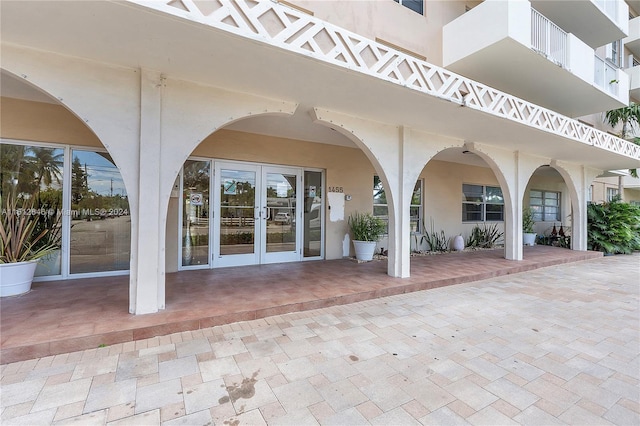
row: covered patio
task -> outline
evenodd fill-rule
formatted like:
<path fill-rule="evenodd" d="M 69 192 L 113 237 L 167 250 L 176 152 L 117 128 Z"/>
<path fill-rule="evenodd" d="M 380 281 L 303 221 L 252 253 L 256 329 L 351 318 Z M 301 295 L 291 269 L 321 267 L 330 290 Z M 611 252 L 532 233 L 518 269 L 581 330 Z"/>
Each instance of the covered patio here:
<path fill-rule="evenodd" d="M 34 283 L 31 292 L 24 295 L 2 299 L 0 312 L 1 364 L 126 342 L 162 335 L 342 304 L 490 278 L 549 266 L 601 257 L 602 253 L 577 251 L 547 246 L 524 247 L 524 261 L 506 260 L 502 249 L 412 257 L 411 262 L 411 277 L 403 279 L 388 277 L 386 260 L 358 264 L 348 259 L 187 271 L 166 275 L 166 309 L 155 314 L 133 315 L 128 312 L 128 276 Z"/>

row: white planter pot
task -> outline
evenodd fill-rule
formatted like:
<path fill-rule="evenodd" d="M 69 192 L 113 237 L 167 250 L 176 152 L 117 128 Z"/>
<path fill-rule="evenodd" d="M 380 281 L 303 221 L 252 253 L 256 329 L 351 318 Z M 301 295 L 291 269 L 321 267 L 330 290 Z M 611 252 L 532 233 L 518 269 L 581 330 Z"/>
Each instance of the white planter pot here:
<path fill-rule="evenodd" d="M 366 261 L 372 261 L 373 257 L 377 243 L 376 242 L 362 241 L 353 240 L 354 247 L 356 255 L 357 260 Z"/>
<path fill-rule="evenodd" d="M 25 293 L 30 290 L 34 275 L 35 270 L 37 265 L 37 261 L 29 261 L 25 262 L 0 264 L 0 297 L 13 296 Z"/>
<path fill-rule="evenodd" d="M 35 276 L 59 275 L 61 272 L 61 251 L 62 250 L 58 249 L 43 257 L 39 259 L 35 272 Z"/>
<path fill-rule="evenodd" d="M 463 251 L 464 249 L 465 243 L 463 237 L 459 235 L 453 238 L 452 246 L 453 250 L 458 251 Z"/>
<path fill-rule="evenodd" d="M 523 233 L 523 244 L 529 246 L 533 246 L 535 245 L 536 235 L 538 234 L 534 233 Z"/>

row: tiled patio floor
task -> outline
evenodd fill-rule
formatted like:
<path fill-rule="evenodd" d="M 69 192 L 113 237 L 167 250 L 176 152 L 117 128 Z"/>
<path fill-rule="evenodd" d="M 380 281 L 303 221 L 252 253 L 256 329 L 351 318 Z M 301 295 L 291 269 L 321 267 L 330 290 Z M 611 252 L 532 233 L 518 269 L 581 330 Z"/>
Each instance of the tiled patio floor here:
<path fill-rule="evenodd" d="M 386 276 L 386 261 L 378 261 L 359 264 L 349 260 L 322 261 L 181 272 L 167 275 L 166 292 L 166 309 L 156 314 L 135 316 L 128 313 L 128 276 L 35 283 L 30 294 L 2 299 L 0 315 L 1 348 L 0 363 L 6 363 L 136 340 L 178 332 L 293 312 L 325 307 L 483 279 L 555 265 L 600 257 L 601 253 L 573 251 L 545 246 L 525 247 L 525 259 L 519 262 L 504 260 L 502 249 L 411 258 L 411 278 L 399 279 Z"/>

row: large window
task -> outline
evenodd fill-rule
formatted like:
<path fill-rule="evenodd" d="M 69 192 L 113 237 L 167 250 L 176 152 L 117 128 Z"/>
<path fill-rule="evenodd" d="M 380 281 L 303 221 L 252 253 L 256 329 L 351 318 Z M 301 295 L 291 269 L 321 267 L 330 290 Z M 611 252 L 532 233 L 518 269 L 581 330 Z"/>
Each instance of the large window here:
<path fill-rule="evenodd" d="M 462 191 L 462 222 L 469 222 L 494 221 L 504 221 L 504 198 L 500 187 L 468 184 L 463 184 Z"/>
<path fill-rule="evenodd" d="M 618 188 L 607 188 L 606 191 L 606 196 L 607 202 L 609 202 L 613 200 L 617 195 L 618 197 L 619 192 Z"/>
<path fill-rule="evenodd" d="M 530 206 L 533 212 L 533 220 L 538 222 L 543 221 L 561 221 L 561 215 L 560 207 L 561 197 L 561 193 L 552 191 L 532 190 L 530 193 Z"/>
<path fill-rule="evenodd" d="M 378 176 L 374 176 L 373 189 L 373 214 L 384 221 L 387 225 L 387 234 L 388 232 L 388 206 L 385 191 L 382 183 Z M 411 232 L 421 232 L 422 214 L 422 180 L 417 180 L 412 196 L 410 211 L 410 228 Z"/>
<path fill-rule="evenodd" d="M 424 7 L 423 0 L 393 0 L 400 4 L 422 15 L 424 14 Z"/>
<path fill-rule="evenodd" d="M 33 197 L 39 219 L 36 232 L 47 231 L 40 244 L 52 244 L 60 248 L 39 261 L 35 275 L 66 278 L 78 274 L 97 274 L 123 272 L 129 270 L 131 231 L 128 198 L 121 175 L 108 153 L 101 151 L 69 147 L 65 145 L 27 144 L 17 141 L 1 141 L 0 146 L 0 180 L 2 184 L 0 192 L 4 201 L 5 194 L 15 194 L 19 204 Z"/>

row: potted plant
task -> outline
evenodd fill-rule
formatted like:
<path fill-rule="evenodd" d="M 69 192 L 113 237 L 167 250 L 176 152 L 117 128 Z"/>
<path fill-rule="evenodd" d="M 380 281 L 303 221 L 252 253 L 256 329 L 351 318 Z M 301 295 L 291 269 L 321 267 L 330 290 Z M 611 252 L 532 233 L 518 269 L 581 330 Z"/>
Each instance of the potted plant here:
<path fill-rule="evenodd" d="M 352 235 L 354 247 L 357 259 L 363 261 L 369 261 L 373 259 L 373 255 L 375 250 L 376 244 L 380 237 L 385 231 L 385 223 L 380 219 L 375 217 L 369 213 L 360 213 L 356 212 L 348 218 L 348 222 Z"/>
<path fill-rule="evenodd" d="M 58 248 L 56 245 L 48 244 L 41 245 L 40 241 L 44 239 L 49 231 L 47 228 L 39 232 L 36 229 L 38 222 L 38 215 L 39 211 L 34 208 L 34 198 L 26 199 L 19 209 L 15 194 L 7 196 L 6 205 L 0 200 L 2 207 L 0 219 L 0 297 L 17 295 L 25 293 L 30 290 L 38 260 L 42 257 L 49 254 Z"/>
<path fill-rule="evenodd" d="M 535 223 L 533 219 L 533 212 L 531 208 L 524 208 L 523 211 L 522 225 L 523 229 L 523 245 L 533 246 L 535 245 L 536 235 L 534 228 Z"/>

